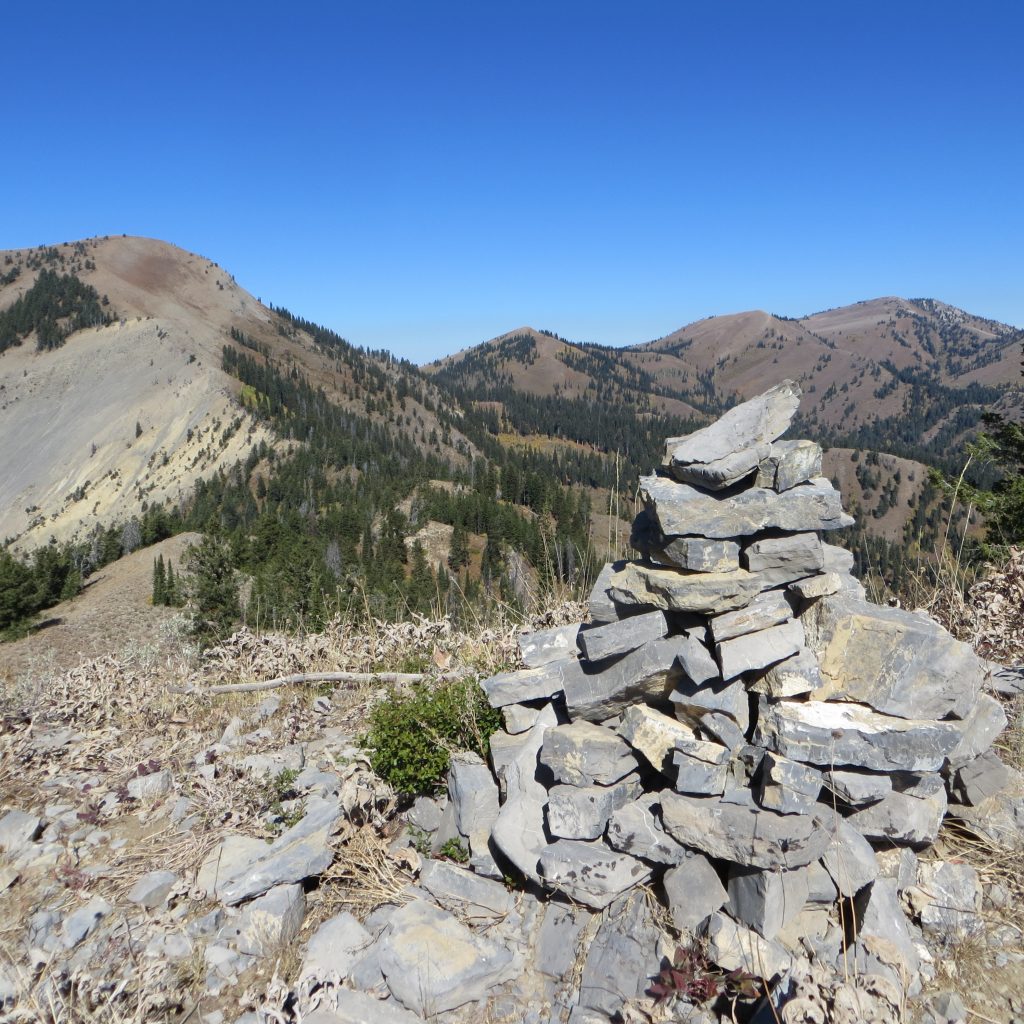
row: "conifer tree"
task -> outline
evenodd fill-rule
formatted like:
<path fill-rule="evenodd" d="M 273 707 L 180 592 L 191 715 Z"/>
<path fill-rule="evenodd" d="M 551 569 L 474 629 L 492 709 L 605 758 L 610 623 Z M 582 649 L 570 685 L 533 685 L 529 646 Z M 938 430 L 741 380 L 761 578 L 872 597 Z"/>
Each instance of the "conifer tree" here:
<path fill-rule="evenodd" d="M 161 553 L 154 561 L 152 589 L 152 606 L 160 606 L 166 604 L 166 580 L 164 559 Z"/>

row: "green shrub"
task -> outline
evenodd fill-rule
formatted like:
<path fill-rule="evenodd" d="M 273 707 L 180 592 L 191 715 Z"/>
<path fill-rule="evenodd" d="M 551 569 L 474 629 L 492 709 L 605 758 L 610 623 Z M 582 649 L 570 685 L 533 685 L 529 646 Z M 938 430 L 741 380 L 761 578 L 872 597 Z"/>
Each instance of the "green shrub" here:
<path fill-rule="evenodd" d="M 442 784 L 453 752 L 470 750 L 487 759 L 489 748 L 489 737 L 501 724 L 500 712 L 490 707 L 483 692 L 474 679 L 444 681 L 434 686 L 422 682 L 400 693 L 394 689 L 371 710 L 369 730 L 360 739 L 361 745 L 369 751 L 372 769 L 400 793 L 410 795 L 431 794 Z"/>

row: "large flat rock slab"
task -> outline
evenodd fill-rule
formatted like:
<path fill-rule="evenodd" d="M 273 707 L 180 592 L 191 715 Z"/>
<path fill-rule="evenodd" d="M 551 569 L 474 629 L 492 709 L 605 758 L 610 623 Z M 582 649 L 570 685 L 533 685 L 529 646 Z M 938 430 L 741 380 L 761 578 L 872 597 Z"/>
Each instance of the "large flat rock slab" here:
<path fill-rule="evenodd" d="M 657 476 L 644 476 L 640 482 L 640 494 L 646 506 L 655 516 L 662 532 L 666 537 L 692 535 L 728 540 L 748 536 L 772 529 L 799 532 L 839 529 L 853 524 L 855 520 L 843 511 L 839 494 L 827 479 L 819 477 L 798 485 L 780 494 L 771 489 L 754 487 L 737 493 L 710 494 L 694 487 Z"/>
<path fill-rule="evenodd" d="M 540 861 L 540 873 L 547 885 L 594 909 L 603 909 L 628 889 L 647 881 L 651 874 L 651 867 L 627 854 L 612 850 L 605 843 L 560 839 L 543 850 Z"/>
<path fill-rule="evenodd" d="M 827 768 L 856 767 L 879 771 L 938 771 L 961 737 L 958 723 L 898 718 L 877 713 L 862 705 L 839 702 L 781 702 L 762 705 L 754 735 L 754 742 L 793 760 Z"/>
<path fill-rule="evenodd" d="M 918 719 L 966 718 L 974 707 L 986 670 L 969 646 L 955 639 L 933 620 L 919 614 L 869 604 L 843 592 L 819 599 L 802 617 L 809 647 L 817 654 L 823 685 L 811 695 L 819 699 L 844 699 L 864 703 L 885 714 Z"/>
<path fill-rule="evenodd" d="M 814 862 L 825 852 L 830 840 L 829 832 L 811 815 L 779 815 L 751 804 L 728 803 L 713 797 L 697 797 L 665 792 L 662 796 L 662 819 L 667 832 L 684 845 L 739 865 L 762 868 L 798 868 Z"/>
<path fill-rule="evenodd" d="M 609 591 L 614 599 L 624 605 L 650 606 L 675 611 L 716 614 L 745 606 L 762 589 L 760 578 L 742 569 L 724 573 L 695 573 L 628 562 L 624 569 L 611 577 Z"/>

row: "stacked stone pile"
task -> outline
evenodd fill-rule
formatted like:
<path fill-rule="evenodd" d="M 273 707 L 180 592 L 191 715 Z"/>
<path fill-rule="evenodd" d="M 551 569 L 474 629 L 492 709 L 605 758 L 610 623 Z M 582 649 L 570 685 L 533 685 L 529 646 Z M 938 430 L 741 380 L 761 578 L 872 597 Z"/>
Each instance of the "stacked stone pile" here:
<path fill-rule="evenodd" d="M 523 637 L 523 669 L 489 678 L 483 685 L 492 705 L 503 709 L 506 729 L 491 738 L 493 784 L 483 764 L 457 759 L 452 771 L 451 801 L 475 871 L 500 877 L 504 859 L 535 884 L 599 912 L 641 884 L 656 884 L 679 930 L 706 935 L 711 956 L 726 969 L 741 967 L 768 979 L 806 958 L 882 976 L 901 993 L 920 989 L 921 936 L 899 899 L 917 890 L 921 925 L 939 933 L 951 906 L 969 918 L 980 909 L 980 890 L 973 869 L 952 863 L 926 879 L 914 853 L 934 842 L 951 799 L 968 810 L 1004 787 L 1008 773 L 990 748 L 1006 721 L 999 702 L 981 690 L 988 666 L 925 615 L 871 605 L 851 573 L 852 555 L 821 540 L 822 533 L 852 524 L 831 484 L 821 476 L 821 448 L 809 441 L 780 441 L 800 402 L 797 385 L 787 381 L 689 437 L 669 440 L 663 471 L 640 481 L 644 509 L 635 521 L 632 542 L 643 557 L 605 567 L 590 597 L 591 622 Z"/>

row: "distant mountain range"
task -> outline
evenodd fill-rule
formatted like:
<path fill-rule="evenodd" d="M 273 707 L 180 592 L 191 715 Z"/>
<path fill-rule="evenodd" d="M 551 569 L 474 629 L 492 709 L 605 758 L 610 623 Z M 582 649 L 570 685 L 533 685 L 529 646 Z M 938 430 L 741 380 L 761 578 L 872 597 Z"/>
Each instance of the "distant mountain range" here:
<path fill-rule="evenodd" d="M 1023 332 L 931 299 L 879 298 L 793 320 L 758 311 L 706 318 L 654 341 L 623 348 L 577 343 L 526 326 L 424 367 L 352 345 L 333 332 L 255 299 L 211 260 L 147 238 L 111 237 L 0 253 L 0 537 L 27 551 L 50 540 L 83 540 L 98 530 L 160 508 L 189 510 L 190 521 L 216 514 L 230 527 L 249 531 L 270 508 L 295 516 L 326 550 L 330 528 L 347 534 L 351 557 L 384 534 L 389 507 L 401 508 L 406 537 L 425 528 L 425 515 L 468 530 L 471 562 L 479 566 L 496 513 L 443 506 L 438 487 L 455 496 L 475 490 L 518 510 L 523 525 L 500 529 L 522 547 L 553 514 L 549 485 L 585 491 L 590 508 L 590 537 L 600 555 L 631 516 L 631 483 L 658 463 L 665 436 L 682 433 L 787 377 L 799 381 L 806 395 L 793 433 L 832 445 L 826 464 L 872 531 L 898 542 L 915 515 L 927 474 L 921 462 L 953 468 L 981 410 L 1019 405 Z M 556 507 L 559 531 L 579 512 Z M 891 453 L 869 464 L 859 451 Z"/>

